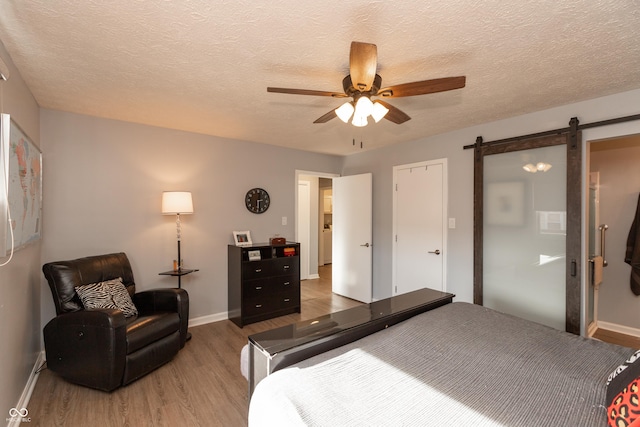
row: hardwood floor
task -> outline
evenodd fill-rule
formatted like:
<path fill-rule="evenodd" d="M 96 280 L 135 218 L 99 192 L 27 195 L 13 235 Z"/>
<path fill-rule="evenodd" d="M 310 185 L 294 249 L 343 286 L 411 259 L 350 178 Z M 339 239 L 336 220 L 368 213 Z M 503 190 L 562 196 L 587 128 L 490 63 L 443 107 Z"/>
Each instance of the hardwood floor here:
<path fill-rule="evenodd" d="M 640 337 L 634 336 L 599 328 L 593 335 L 593 339 L 594 338 L 607 342 L 635 349 L 640 349 Z"/>
<path fill-rule="evenodd" d="M 331 266 L 320 267 L 320 279 L 301 281 L 302 313 L 289 315 L 246 326 L 241 329 L 228 320 L 190 328 L 193 337 L 172 361 L 148 375 L 129 385 L 109 393 L 98 391 L 68 383 L 46 369 L 41 372 L 28 406 L 30 425 L 39 426 L 63 426 L 68 427 L 94 425 L 107 426 L 241 426 L 247 425 L 248 389 L 247 382 L 240 372 L 240 351 L 247 341 L 248 336 L 262 331 L 356 306 L 361 303 L 331 293 Z"/>

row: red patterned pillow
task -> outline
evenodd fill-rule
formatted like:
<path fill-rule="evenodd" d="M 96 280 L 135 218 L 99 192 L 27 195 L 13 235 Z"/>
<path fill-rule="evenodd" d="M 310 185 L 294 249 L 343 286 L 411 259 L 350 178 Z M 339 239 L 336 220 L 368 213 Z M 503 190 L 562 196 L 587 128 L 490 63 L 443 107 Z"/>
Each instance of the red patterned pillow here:
<path fill-rule="evenodd" d="M 640 426 L 640 401 L 639 403 L 640 378 L 636 378 L 615 397 L 607 409 L 609 426 L 615 427 Z"/>
<path fill-rule="evenodd" d="M 607 384 L 607 406 L 608 425 L 612 427 L 640 427 L 640 349 L 630 358 L 616 369 L 609 377 Z"/>

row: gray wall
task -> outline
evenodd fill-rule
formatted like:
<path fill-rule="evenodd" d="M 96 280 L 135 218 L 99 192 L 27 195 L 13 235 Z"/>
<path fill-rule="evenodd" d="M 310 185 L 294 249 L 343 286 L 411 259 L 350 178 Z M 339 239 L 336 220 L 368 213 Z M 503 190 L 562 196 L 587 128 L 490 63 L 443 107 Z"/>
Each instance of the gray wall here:
<path fill-rule="evenodd" d="M 338 174 L 342 161 L 340 157 L 317 154 L 258 144 L 49 110 L 41 110 L 42 137 L 48 149 L 44 153 L 45 214 L 43 226 L 47 233 L 43 245 L 43 262 L 118 251 L 125 251 L 131 260 L 138 289 L 177 286 L 177 279 L 157 274 L 172 268 L 172 259 L 177 258 L 175 216 L 162 216 L 160 210 L 162 190 L 192 191 L 195 214 L 182 216 L 182 256 L 186 267 L 199 268 L 199 272 L 183 277 L 182 284 L 189 291 L 191 303 L 190 318 L 224 319 L 227 309 L 227 245 L 233 243 L 232 230 L 250 230 L 254 243 L 267 242 L 269 237 L 278 234 L 291 240 L 295 238 L 295 170 L 315 170 Z M 244 195 L 252 187 L 262 187 L 270 193 L 271 205 L 267 212 L 259 215 L 251 213 L 244 206 Z M 49 294 L 43 298 L 43 324 L 54 316 L 54 308 Z M 288 225 L 281 226 L 283 216 L 288 217 Z M 49 292 L 43 281 L 43 296 Z"/>
<path fill-rule="evenodd" d="M 8 416 L 9 410 L 18 404 L 32 369 L 40 352 L 40 266 L 41 244 L 37 242 L 17 251 L 9 264 L 0 268 L 0 282 L 2 297 L 0 304 L 0 340 L 1 344 L 0 383 L 0 412 L 3 418 Z M 26 86 L 2 44 L 0 44 L 0 56 L 10 69 L 10 80 L 0 82 L 0 96 L 3 113 L 9 113 L 14 121 L 19 125 L 35 144 L 41 147 L 40 142 L 39 108 L 30 91 Z M 6 262 L 8 258 L 1 256 L 0 264 Z"/>
<path fill-rule="evenodd" d="M 464 145 L 473 144 L 478 135 L 488 141 L 566 127 L 571 117 L 577 116 L 582 123 L 586 123 L 639 113 L 638 101 L 640 97 L 640 89 L 616 95 L 595 99 L 485 124 L 394 146 L 348 156 L 345 160 L 343 174 L 348 175 L 367 172 L 373 172 L 373 241 L 373 264 L 374 298 L 378 299 L 391 296 L 392 290 L 392 191 L 393 175 L 393 166 L 443 158 L 448 158 L 448 172 L 449 196 L 448 217 L 456 219 L 456 229 L 448 229 L 447 291 L 456 294 L 457 300 L 471 302 L 473 298 L 473 150 L 463 150 Z M 612 126 L 586 131 L 582 134 L 586 140 L 629 133 L 640 133 L 640 120 L 624 125 Z M 410 121 L 402 126 L 411 126 Z"/>
<path fill-rule="evenodd" d="M 591 151 L 591 171 L 600 171 L 600 223 L 606 224 L 610 227 L 606 232 L 606 258 L 609 264 L 603 271 L 603 281 L 599 293 L 598 320 L 634 328 L 640 329 L 640 296 L 633 295 L 629 283 L 631 267 L 624 262 L 627 237 L 634 218 L 640 192 L 640 135 L 634 139 L 636 146 L 621 147 L 615 144 L 610 149 Z M 609 145 L 608 141 L 594 143 L 598 145 Z"/>

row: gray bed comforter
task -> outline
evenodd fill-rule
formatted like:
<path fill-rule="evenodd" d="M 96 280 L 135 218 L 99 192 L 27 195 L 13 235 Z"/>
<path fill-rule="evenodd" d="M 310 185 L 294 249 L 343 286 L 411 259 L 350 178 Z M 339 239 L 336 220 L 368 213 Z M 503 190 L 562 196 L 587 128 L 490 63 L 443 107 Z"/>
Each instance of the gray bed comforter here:
<path fill-rule="evenodd" d="M 630 349 L 572 335 L 479 306 L 465 303 L 453 303 L 420 315 L 380 332 L 272 374 L 258 384 L 250 402 L 249 426 L 273 425 L 354 426 L 606 426 L 605 385 L 608 375 L 634 352 Z"/>

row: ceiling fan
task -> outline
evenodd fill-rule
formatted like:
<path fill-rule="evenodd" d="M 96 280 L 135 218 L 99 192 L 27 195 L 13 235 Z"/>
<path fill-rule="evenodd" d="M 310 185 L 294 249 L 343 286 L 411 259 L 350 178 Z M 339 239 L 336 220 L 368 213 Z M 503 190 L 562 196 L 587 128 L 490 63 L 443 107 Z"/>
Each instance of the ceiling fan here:
<path fill-rule="evenodd" d="M 394 98 L 421 95 L 446 91 L 463 88 L 466 81 L 466 76 L 451 77 L 419 81 L 381 88 L 382 78 L 377 73 L 377 46 L 372 44 L 353 41 L 350 47 L 350 74 L 343 79 L 343 93 L 313 90 L 270 87 L 266 88 L 268 92 L 291 94 L 319 96 L 328 96 L 336 98 L 354 98 L 348 102 L 318 118 L 314 123 L 325 123 L 337 116 L 346 123 L 351 119 L 354 126 L 366 126 L 370 115 L 376 123 L 384 117 L 394 123 L 400 124 L 410 120 L 409 116 L 399 109 L 386 102 L 379 99 L 372 101 L 370 97 Z"/>

